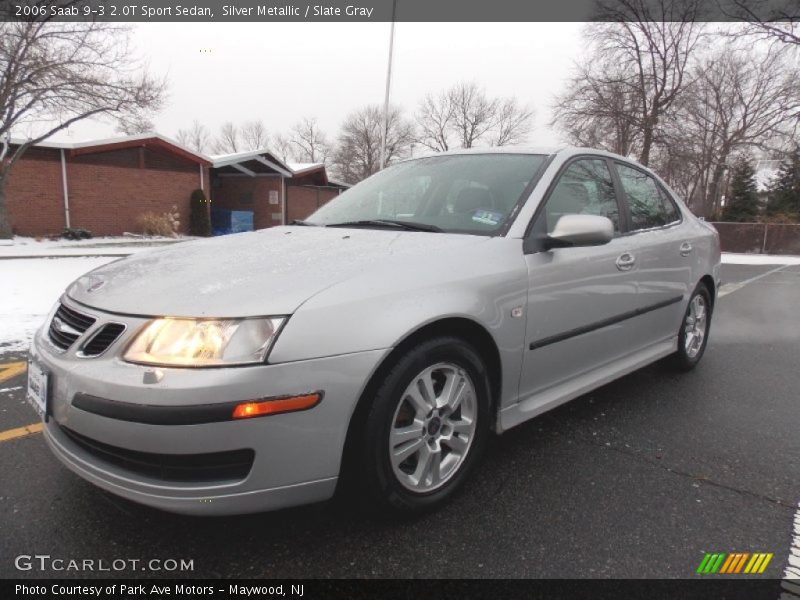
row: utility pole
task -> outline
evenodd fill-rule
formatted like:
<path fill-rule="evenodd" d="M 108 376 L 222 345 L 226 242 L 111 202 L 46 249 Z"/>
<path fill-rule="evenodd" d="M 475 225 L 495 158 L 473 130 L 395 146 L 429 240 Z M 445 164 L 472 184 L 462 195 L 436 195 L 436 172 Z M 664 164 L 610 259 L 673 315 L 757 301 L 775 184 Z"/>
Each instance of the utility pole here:
<path fill-rule="evenodd" d="M 387 74 L 385 92 L 385 96 L 383 114 L 383 124 L 381 138 L 380 169 L 384 169 L 386 162 L 386 148 L 388 131 L 389 115 L 389 106 L 393 53 L 396 9 L 397 0 L 393 0 L 389 47 Z"/>

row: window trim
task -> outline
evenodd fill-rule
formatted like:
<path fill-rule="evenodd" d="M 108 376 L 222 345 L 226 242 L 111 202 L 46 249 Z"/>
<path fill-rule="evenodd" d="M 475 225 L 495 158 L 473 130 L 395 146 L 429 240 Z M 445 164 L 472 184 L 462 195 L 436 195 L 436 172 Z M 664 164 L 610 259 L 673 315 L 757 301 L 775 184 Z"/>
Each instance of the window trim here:
<path fill-rule="evenodd" d="M 504 222 L 498 230 L 492 237 L 505 236 L 515 222 L 520 212 L 529 199 L 533 191 L 540 181 L 547 169 L 556 157 L 554 153 L 549 155 L 544 155 L 545 159 L 540 166 L 532 176 L 528 184 L 509 213 Z"/>
<path fill-rule="evenodd" d="M 618 183 L 618 188 L 619 200 L 624 203 L 627 223 L 626 231 L 622 236 L 629 236 L 644 233 L 662 230 L 674 227 L 683 223 L 684 217 L 683 213 L 675 201 L 660 182 L 655 175 L 649 172 L 643 167 L 618 159 L 612 159 L 614 173 Z M 677 213 L 678 219 L 662 225 L 653 227 L 638 229 L 633 229 L 632 219 L 629 205 L 624 190 L 621 177 L 617 169 L 617 164 L 642 173 L 653 181 L 658 191 L 670 202 Z"/>
<path fill-rule="evenodd" d="M 526 227 L 523 239 L 523 254 L 535 254 L 543 251 L 540 240 L 533 237 L 534 228 L 553 192 L 564 173 L 572 164 L 581 160 L 599 160 L 604 162 L 609 171 L 615 192 L 615 197 L 619 214 L 619 233 L 617 237 L 627 236 L 627 205 L 621 202 L 621 188 L 618 184 L 616 171 L 613 167 L 613 159 L 605 155 L 585 153 L 570 157 L 559 169 L 551 181 L 540 202 Z"/>

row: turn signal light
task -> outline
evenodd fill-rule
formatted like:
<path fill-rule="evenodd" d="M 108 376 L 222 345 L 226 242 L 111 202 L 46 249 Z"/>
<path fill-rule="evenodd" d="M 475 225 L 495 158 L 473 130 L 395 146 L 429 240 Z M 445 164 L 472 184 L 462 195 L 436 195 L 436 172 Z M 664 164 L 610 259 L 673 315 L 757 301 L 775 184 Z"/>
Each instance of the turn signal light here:
<path fill-rule="evenodd" d="M 315 393 L 302 395 L 241 403 L 234 408 L 232 416 L 233 419 L 239 419 L 255 417 L 290 412 L 306 410 L 314 407 L 321 401 L 322 395 L 321 391 Z"/>

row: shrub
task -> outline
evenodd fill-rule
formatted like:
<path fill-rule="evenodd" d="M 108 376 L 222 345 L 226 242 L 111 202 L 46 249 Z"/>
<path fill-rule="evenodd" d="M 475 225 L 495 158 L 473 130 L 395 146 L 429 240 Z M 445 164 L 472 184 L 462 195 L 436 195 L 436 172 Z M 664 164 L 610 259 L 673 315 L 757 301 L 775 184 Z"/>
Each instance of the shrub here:
<path fill-rule="evenodd" d="M 74 228 L 65 228 L 60 236 L 69 240 L 73 240 L 88 239 L 93 237 L 92 233 L 86 229 L 78 228 L 72 227 Z"/>
<path fill-rule="evenodd" d="M 211 226 L 209 212 L 209 203 L 202 189 L 196 189 L 191 193 L 190 200 L 190 234 L 197 236 L 207 237 L 211 235 Z"/>
<path fill-rule="evenodd" d="M 176 232 L 174 213 L 164 213 L 160 214 L 153 212 L 145 212 L 138 217 L 138 222 L 142 230 L 143 234 L 157 236 L 174 237 Z"/>

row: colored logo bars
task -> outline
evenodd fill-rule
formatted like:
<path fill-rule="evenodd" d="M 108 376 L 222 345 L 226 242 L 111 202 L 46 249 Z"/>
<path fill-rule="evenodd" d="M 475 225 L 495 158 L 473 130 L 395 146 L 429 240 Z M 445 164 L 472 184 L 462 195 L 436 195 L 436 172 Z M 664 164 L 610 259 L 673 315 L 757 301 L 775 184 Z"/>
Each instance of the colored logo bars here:
<path fill-rule="evenodd" d="M 702 574 L 760 574 L 764 572 L 767 566 L 773 557 L 773 553 L 706 553 L 695 573 Z"/>

